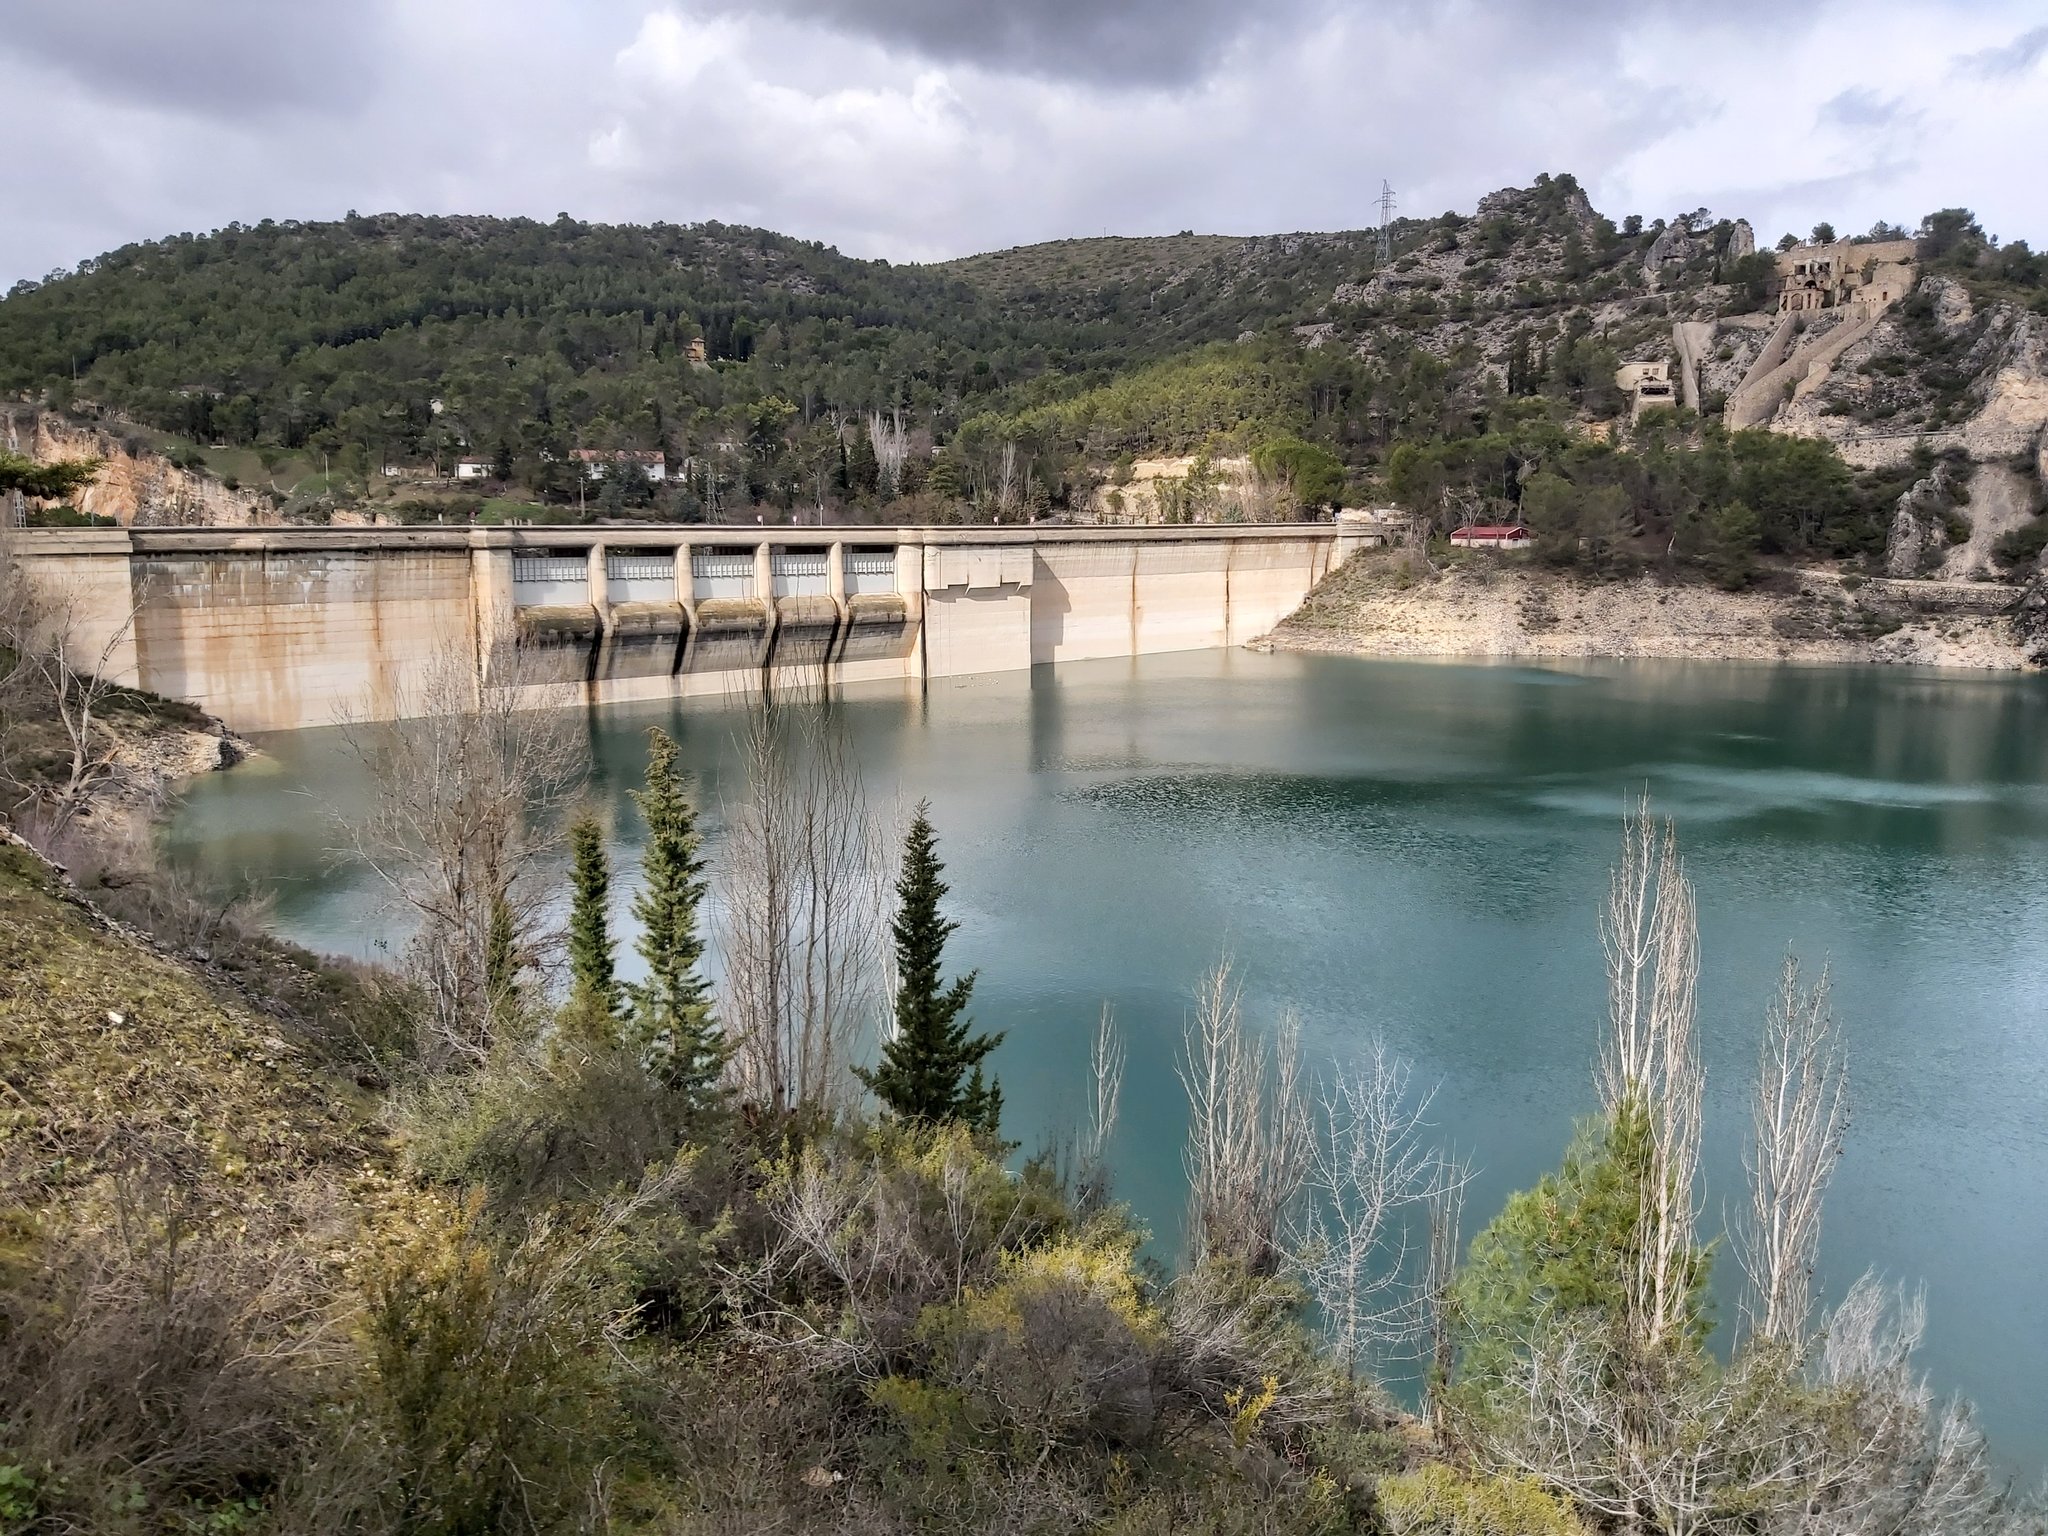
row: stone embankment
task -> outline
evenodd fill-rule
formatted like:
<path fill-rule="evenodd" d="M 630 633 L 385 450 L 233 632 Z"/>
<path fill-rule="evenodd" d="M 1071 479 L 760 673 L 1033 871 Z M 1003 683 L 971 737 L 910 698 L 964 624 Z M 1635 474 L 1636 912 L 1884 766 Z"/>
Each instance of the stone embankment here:
<path fill-rule="evenodd" d="M 2048 648 L 2031 649 L 2015 619 L 2022 589 L 1986 582 L 1866 580 L 1819 570 L 1788 574 L 1767 588 L 1735 593 L 1643 576 L 1598 583 L 1528 565 L 1472 561 L 1418 574 L 1407 551 L 1356 556 L 1254 648 L 1372 655 L 1555 658 L 1667 658 L 1889 664 L 2004 670 L 2048 664 Z"/>

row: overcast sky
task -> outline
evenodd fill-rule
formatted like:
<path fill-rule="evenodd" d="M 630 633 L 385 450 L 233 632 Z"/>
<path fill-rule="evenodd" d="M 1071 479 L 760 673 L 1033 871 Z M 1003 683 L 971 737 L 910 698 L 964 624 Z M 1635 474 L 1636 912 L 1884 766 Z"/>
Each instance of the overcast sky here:
<path fill-rule="evenodd" d="M 2048 245 L 2048 0 L 1258 0 L 688 0 L 9 0 L 0 40 L 9 111 L 0 164 L 0 287 L 138 239 L 265 218 L 326 219 L 357 209 L 756 223 L 865 255 L 921 260 L 1078 234 L 1355 228 L 1371 223 L 1381 177 L 1394 183 L 1404 214 L 1436 214 L 1547 170 L 1575 172 L 1604 213 L 1661 216 L 1702 206 L 1751 219 L 1764 241 L 1828 218 L 1846 233 L 1964 203 L 1997 235 Z"/>

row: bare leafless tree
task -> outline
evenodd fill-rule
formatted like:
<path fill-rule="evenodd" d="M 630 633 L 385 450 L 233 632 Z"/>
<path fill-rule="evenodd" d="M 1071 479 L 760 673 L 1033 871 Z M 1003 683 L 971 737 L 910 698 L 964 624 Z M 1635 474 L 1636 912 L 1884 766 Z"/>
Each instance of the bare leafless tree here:
<path fill-rule="evenodd" d="M 728 829 L 718 925 L 724 957 L 723 1016 L 736 1044 L 731 1068 L 744 1099 L 774 1109 L 835 1105 L 848 1093 L 853 1055 L 881 1012 L 889 852 L 855 756 L 830 704 L 818 698 L 760 702 L 750 713 L 740 741 L 746 781 L 743 797 L 727 808 Z"/>
<path fill-rule="evenodd" d="M 1925 1328 L 1924 1299 L 1864 1275 L 1824 1320 L 1810 1378 L 1825 1412 L 1809 1429 L 1808 1475 L 1797 1504 L 1787 1511 L 1778 1528 L 1807 1536 L 2040 1536 L 2048 1513 L 2015 1493 L 1998 1473 L 1967 1407 L 1957 1400 L 1938 1401 L 1913 1361 Z"/>
<path fill-rule="evenodd" d="M 1013 520 L 1024 496 L 1024 484 L 1028 471 L 1027 466 L 1020 465 L 1017 444 L 1012 440 L 1005 440 L 1001 449 L 994 493 L 995 507 L 1000 518 Z"/>
<path fill-rule="evenodd" d="M 1184 1159 L 1190 1184 L 1189 1246 L 1195 1259 L 1220 1258 L 1240 1264 L 1250 1273 L 1265 1273 L 1281 1260 L 1289 1212 L 1303 1185 L 1309 1141 L 1297 1021 L 1288 1016 L 1269 1043 L 1255 1036 L 1243 1018 L 1241 990 L 1228 960 L 1221 961 L 1198 983 L 1179 1073 L 1190 1100 L 1191 1119 Z"/>
<path fill-rule="evenodd" d="M 1672 1360 L 1651 1389 L 1614 1371 L 1611 1341 L 1597 1328 L 1563 1327 L 1521 1356 L 1496 1391 L 1514 1411 L 1491 1416 L 1483 1454 L 1497 1466 L 1534 1478 L 1616 1530 L 1686 1536 L 1709 1531 L 1754 1530 L 1759 1518 L 1796 1504 L 1812 1473 L 1813 1455 L 1805 1424 L 1783 1409 L 1783 1398 L 1738 1366 L 1724 1372 Z"/>
<path fill-rule="evenodd" d="M 1673 1338 L 1688 1318 L 1695 1267 L 1698 1209 L 1697 1187 L 1703 1084 L 1696 1034 L 1698 957 L 1695 902 L 1670 822 L 1659 827 L 1644 796 L 1625 815 L 1621 858 L 1613 870 L 1600 930 L 1609 973 L 1610 1029 L 1601 1057 L 1598 1084 L 1604 1112 L 1613 1123 L 1632 1113 L 1645 1116 L 1651 1158 L 1643 1182 L 1637 1265 L 1630 1296 L 1630 1328 L 1635 1344 L 1648 1351 Z"/>
<path fill-rule="evenodd" d="M 1108 1147 L 1118 1120 L 1127 1052 L 1109 1003 L 1103 1004 L 1090 1050 L 1090 1090 L 1089 1119 L 1079 1136 L 1074 1159 L 1073 1183 L 1075 1203 L 1083 1210 L 1093 1210 L 1106 1202 L 1110 1185 Z"/>
<path fill-rule="evenodd" d="M 136 609 L 132 601 L 120 614 L 91 616 L 77 591 L 34 575 L 0 542 L 0 771 L 25 829 L 44 846 L 52 846 L 93 798 L 116 786 L 127 760 L 122 738 L 107 725 L 105 706 L 118 689 L 113 660 L 132 632 Z M 83 638 L 95 619 L 113 618 L 96 646 Z"/>
<path fill-rule="evenodd" d="M 517 955 L 527 952 L 542 894 L 527 876 L 547 842 L 548 813 L 578 781 L 587 758 L 564 710 L 520 708 L 521 696 L 510 688 L 480 688 L 469 646 L 451 642 L 397 699 L 396 720 L 343 719 L 343 739 L 373 788 L 370 810 L 358 820 L 343 823 L 343 852 L 370 867 L 414 923 L 404 963 L 430 1002 L 422 1056 L 439 1067 L 475 1066 L 489 1054 L 511 990 Z"/>
<path fill-rule="evenodd" d="M 1283 477 L 1263 471 L 1253 459 L 1245 458 L 1236 473 L 1226 477 L 1219 494 L 1218 515 L 1222 522 L 1267 523 L 1282 521 L 1298 511 L 1299 503 L 1290 484 Z"/>
<path fill-rule="evenodd" d="M 1744 1312 L 1751 1337 L 1797 1351 L 1805 1347 L 1825 1191 L 1840 1157 L 1847 1120 L 1846 1062 L 1829 1002 L 1829 979 L 1825 970 L 1813 988 L 1802 988 L 1797 959 L 1786 957 L 1778 993 L 1767 1011 L 1752 1112 L 1752 1139 L 1745 1158 L 1750 1197 L 1747 1218 L 1730 1234 L 1749 1283 Z"/>
<path fill-rule="evenodd" d="M 1561 1327 L 1528 1352 L 1496 1388 L 1499 1412 L 1486 1419 L 1481 1452 L 1494 1465 L 1533 1477 L 1616 1530 L 1686 1536 L 1707 1532 L 1761 1532 L 1794 1536 L 2039 1536 L 2041 1514 L 1999 1477 L 1966 1407 L 1937 1402 L 1911 1361 L 1925 1325 L 1922 1303 L 1865 1276 L 1826 1321 L 1821 1349 L 1803 1381 L 1782 1351 L 1743 1349 L 1725 1368 L 1706 1360 L 1666 1360 L 1652 1381 L 1614 1371 L 1611 1342 L 1596 1328 Z"/>
<path fill-rule="evenodd" d="M 908 452 L 908 435 L 899 409 L 886 418 L 880 411 L 871 412 L 868 419 L 867 430 L 878 468 L 879 483 L 885 499 L 892 499 L 900 493 L 903 467 Z"/>
<path fill-rule="evenodd" d="M 1375 1038 L 1358 1060 L 1337 1070 L 1318 1095 L 1315 1133 L 1306 1140 L 1306 1193 L 1291 1243 L 1294 1259 L 1318 1309 L 1333 1349 L 1352 1374 L 1390 1348 L 1410 1345 L 1424 1336 L 1428 1317 L 1424 1299 L 1429 1267 L 1428 1216 L 1453 1168 L 1424 1137 L 1433 1093 L 1412 1091 L 1410 1067 Z"/>

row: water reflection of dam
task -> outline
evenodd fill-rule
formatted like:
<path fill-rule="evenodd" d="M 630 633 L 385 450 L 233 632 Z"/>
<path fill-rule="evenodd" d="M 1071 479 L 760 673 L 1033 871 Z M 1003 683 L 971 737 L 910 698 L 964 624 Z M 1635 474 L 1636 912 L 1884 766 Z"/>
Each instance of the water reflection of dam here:
<path fill-rule="evenodd" d="M 73 598 L 79 642 L 124 682 L 200 705 L 243 731 L 329 725 L 343 712 L 373 718 L 406 713 L 432 669 L 458 656 L 483 687 L 529 690 L 535 704 L 581 697 L 591 702 L 728 693 L 797 673 L 850 683 L 1024 669 L 1032 664 L 1240 645 L 1272 628 L 1350 548 L 1343 529 L 1325 524 L 1227 527 L 890 529 L 863 528 L 173 529 L 21 531 L 14 538 L 24 564 Z"/>

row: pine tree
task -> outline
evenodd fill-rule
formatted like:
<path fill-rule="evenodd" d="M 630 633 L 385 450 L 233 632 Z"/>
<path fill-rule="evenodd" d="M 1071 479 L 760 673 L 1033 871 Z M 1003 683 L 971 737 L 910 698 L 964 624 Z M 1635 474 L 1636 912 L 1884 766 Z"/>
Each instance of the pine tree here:
<path fill-rule="evenodd" d="M 584 812 L 568 831 L 572 853 L 572 903 L 568 940 L 572 980 L 567 1019 L 573 1027 L 595 1039 L 613 1036 L 619 1009 L 619 986 L 616 978 L 608 909 L 610 878 L 602 828 L 594 815 Z"/>
<path fill-rule="evenodd" d="M 903 867 L 897 883 L 899 905 L 893 928 L 899 982 L 895 1002 L 895 1032 L 875 1070 L 859 1072 L 862 1080 L 894 1115 L 926 1125 L 957 1119 L 990 1136 L 997 1134 L 1001 1105 L 1000 1084 L 985 1078 L 982 1062 L 1002 1039 L 1002 1034 L 970 1034 L 971 1020 L 963 1016 L 976 978 L 973 972 L 942 988 L 940 974 L 945 942 L 959 926 L 941 915 L 940 904 L 947 891 L 926 804 L 920 804 L 906 838 Z"/>
<path fill-rule="evenodd" d="M 647 980 L 630 989 L 635 1026 L 654 1069 L 668 1085 L 702 1104 L 715 1096 L 728 1050 L 712 1012 L 709 989 L 699 970 L 705 946 L 698 930 L 699 907 L 706 890 L 695 812 L 684 792 L 676 764 L 676 743 L 659 728 L 650 731 L 650 756 L 644 788 L 633 796 L 648 826 L 648 839 L 642 862 L 643 886 L 631 908 L 641 931 L 635 948 L 647 965 Z"/>
<path fill-rule="evenodd" d="M 871 496 L 878 493 L 880 481 L 880 468 L 871 442 L 864 431 L 856 431 L 847 453 L 847 477 L 850 493 L 855 496 Z"/>

